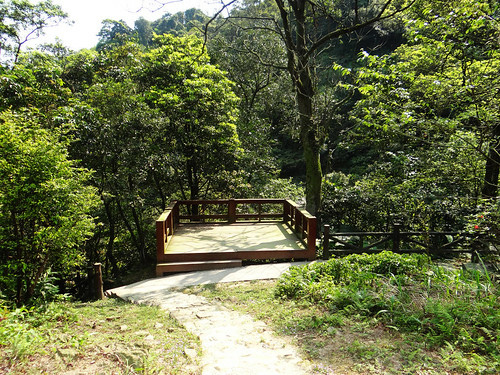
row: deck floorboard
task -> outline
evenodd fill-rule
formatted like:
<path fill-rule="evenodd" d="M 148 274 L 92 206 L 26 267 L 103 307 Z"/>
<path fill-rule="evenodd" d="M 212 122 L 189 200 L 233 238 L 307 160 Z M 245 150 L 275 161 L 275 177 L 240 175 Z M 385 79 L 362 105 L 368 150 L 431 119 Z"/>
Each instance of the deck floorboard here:
<path fill-rule="evenodd" d="M 177 228 L 166 249 L 166 254 L 187 253 L 231 252 L 250 251 L 273 250 L 305 250 L 306 248 L 289 227 L 283 223 L 264 223 L 259 223 L 212 224 L 182 224 Z"/>

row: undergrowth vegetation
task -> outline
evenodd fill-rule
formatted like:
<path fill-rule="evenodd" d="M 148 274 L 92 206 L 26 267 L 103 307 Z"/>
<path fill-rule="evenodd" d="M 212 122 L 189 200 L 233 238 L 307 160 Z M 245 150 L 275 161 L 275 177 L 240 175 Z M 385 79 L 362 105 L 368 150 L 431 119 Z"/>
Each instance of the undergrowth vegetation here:
<path fill-rule="evenodd" d="M 275 331 L 286 336 L 298 345 L 304 357 L 312 362 L 314 373 L 355 375 L 362 374 L 412 374 L 431 375 L 500 374 L 500 313 L 500 295 L 497 281 L 481 262 L 475 271 L 455 266 L 455 262 L 436 263 L 425 255 L 401 255 L 388 252 L 370 255 L 353 255 L 291 268 L 276 281 L 265 280 L 232 284 L 202 285 L 190 288 L 186 292 L 199 294 L 223 304 L 230 308 L 250 314 L 272 326 Z"/>
<path fill-rule="evenodd" d="M 472 355 L 486 356 L 491 359 L 492 371 L 500 371 L 500 293 L 497 285 L 484 267 L 480 270 L 449 269 L 435 264 L 425 255 L 400 255 L 388 252 L 371 255 L 352 255 L 342 258 L 333 258 L 326 262 L 291 268 L 278 282 L 275 291 L 275 296 L 281 298 L 307 300 L 326 308 L 330 316 L 328 322 L 340 325 L 345 318 L 354 316 L 362 320 L 373 319 L 396 331 L 416 333 L 432 348 L 452 346 Z"/>
<path fill-rule="evenodd" d="M 79 373 L 120 374 L 198 374 L 197 357 L 199 353 L 199 342 L 195 337 L 188 333 L 175 321 L 157 307 L 137 305 L 114 299 L 90 303 L 54 302 L 38 307 L 11 308 L 0 305 L 0 373 L 19 374 Z"/>

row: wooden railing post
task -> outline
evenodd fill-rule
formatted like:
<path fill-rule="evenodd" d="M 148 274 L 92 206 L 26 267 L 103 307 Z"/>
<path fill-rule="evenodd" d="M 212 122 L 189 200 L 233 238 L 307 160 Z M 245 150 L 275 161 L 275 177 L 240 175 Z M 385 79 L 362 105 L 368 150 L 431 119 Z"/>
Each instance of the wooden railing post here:
<path fill-rule="evenodd" d="M 104 298 L 103 284 L 102 273 L 102 267 L 101 263 L 95 263 L 94 266 L 94 287 L 95 295 L 96 299 L 101 300 L 105 299 Z"/>
<path fill-rule="evenodd" d="M 293 210 L 294 212 L 294 222 L 295 232 L 298 234 L 300 234 L 302 239 L 303 239 L 303 237 L 300 230 L 300 223 L 299 219 L 301 219 L 299 213 L 300 213 L 298 208 L 296 207 L 295 206 Z"/>
<path fill-rule="evenodd" d="M 306 217 L 307 227 L 307 244 L 309 256 L 309 260 L 313 260 L 316 259 L 316 246 L 317 224 L 317 218 L 315 217 L 308 217 L 307 219 Z"/>
<path fill-rule="evenodd" d="M 174 229 L 177 227 L 180 221 L 179 217 L 180 213 L 180 204 L 177 202 L 175 202 L 172 208 L 172 220 Z"/>
<path fill-rule="evenodd" d="M 330 225 L 326 224 L 324 225 L 323 234 L 323 259 L 327 261 L 330 257 Z"/>
<path fill-rule="evenodd" d="M 236 221 L 236 203 L 235 199 L 230 199 L 228 203 L 228 219 L 229 223 L 235 223 Z"/>
<path fill-rule="evenodd" d="M 165 252 L 166 232 L 165 224 L 166 224 L 164 220 L 157 220 L 156 223 L 156 234 L 157 256 L 157 260 L 160 261 L 163 257 Z"/>
<path fill-rule="evenodd" d="M 393 247 L 392 251 L 395 252 L 399 252 L 400 248 L 401 236 L 401 229 L 402 225 L 398 223 L 395 223 L 394 225 L 392 237 L 393 237 Z"/>

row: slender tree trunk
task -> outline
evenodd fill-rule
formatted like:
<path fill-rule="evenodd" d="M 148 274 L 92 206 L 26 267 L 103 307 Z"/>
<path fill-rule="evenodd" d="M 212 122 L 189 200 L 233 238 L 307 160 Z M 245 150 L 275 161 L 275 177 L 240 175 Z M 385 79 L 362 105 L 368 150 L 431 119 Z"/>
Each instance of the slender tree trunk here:
<path fill-rule="evenodd" d="M 284 41 L 287 47 L 288 70 L 294 85 L 299 115 L 300 135 L 306 166 L 306 210 L 315 216 L 320 208 L 322 175 L 319 150 L 320 146 L 318 130 L 314 123 L 313 114 L 313 99 L 315 92 L 311 67 L 312 56 L 308 54 L 306 24 L 306 9 L 307 1 L 299 0 L 290 4 L 293 10 L 294 22 L 296 29 L 296 36 L 290 25 L 291 21 L 282 0 L 276 0 L 281 16 L 285 30 Z"/>
<path fill-rule="evenodd" d="M 158 175 L 154 170 L 152 173 L 155 184 L 161 199 L 162 205 L 162 212 L 165 211 L 166 207 L 166 197 L 163 191 L 161 184 L 160 179 Z"/>
<path fill-rule="evenodd" d="M 313 1 L 307 0 L 274 0 L 279 10 L 281 21 L 278 31 L 286 47 L 287 59 L 287 67 L 293 83 L 297 97 L 298 110 L 300 117 L 300 133 L 306 165 L 306 209 L 315 216 L 320 208 L 322 175 L 319 152 L 321 143 L 321 135 L 314 121 L 313 110 L 313 99 L 316 94 L 314 84 L 315 73 L 311 68 L 317 55 L 321 54 L 324 47 L 330 42 L 339 38 L 344 35 L 360 30 L 390 15 L 385 13 L 394 0 L 385 0 L 374 6 L 379 12 L 373 17 L 364 21 L 360 19 L 359 5 L 358 1 L 354 1 L 353 7 L 354 19 L 352 25 L 339 28 L 322 36 L 315 31 L 314 14 L 317 10 L 326 17 L 334 19 L 335 10 L 340 10 L 340 5 L 335 2 L 331 2 L 332 10 L 323 9 Z M 407 5 L 392 13 L 392 17 L 413 5 L 414 1 L 410 1 Z M 312 41 L 311 37 L 316 34 L 318 38 Z"/>
<path fill-rule="evenodd" d="M 188 160 L 187 164 L 188 178 L 188 182 L 190 190 L 190 199 L 195 200 L 200 198 L 199 183 L 197 173 L 196 162 L 192 158 Z M 199 214 L 199 205 L 191 205 L 191 214 L 195 216 Z"/>
<path fill-rule="evenodd" d="M 115 219 L 113 216 L 111 208 L 111 202 L 107 201 L 104 201 L 104 205 L 109 225 L 109 233 L 108 242 L 106 248 L 106 258 L 111 263 L 112 273 L 115 277 L 118 273 L 118 267 L 116 258 L 113 253 L 114 249 L 114 242 L 116 235 L 116 226 Z"/>
<path fill-rule="evenodd" d="M 488 157 L 486 161 L 485 171 L 484 186 L 483 184 L 482 194 L 484 198 L 492 198 L 498 196 L 498 189 L 500 166 L 500 125 L 497 125 L 493 130 L 493 135 L 490 146 L 489 151 Z"/>
<path fill-rule="evenodd" d="M 319 146 L 316 137 L 316 132 L 311 130 L 307 131 L 303 131 L 301 137 L 305 161 L 306 167 L 306 210 L 315 216 L 320 208 L 321 200 L 322 173 L 320 159 Z"/>
<path fill-rule="evenodd" d="M 145 261 L 144 257 L 143 250 L 137 237 L 135 231 L 134 231 L 130 222 L 127 218 L 124 211 L 120 201 L 117 200 L 117 207 L 119 211 L 121 217 L 131 237 L 132 242 L 139 254 L 140 258 L 141 261 Z"/>
<path fill-rule="evenodd" d="M 50 257 L 49 253 L 47 253 L 42 263 L 38 268 L 37 272 L 36 273 L 32 278 L 31 280 L 27 280 L 26 282 L 27 286 L 27 290 L 23 300 L 23 302 L 27 302 L 33 297 L 35 290 L 36 287 L 42 276 L 47 270 L 48 269 L 47 265 Z"/>
<path fill-rule="evenodd" d="M 146 251 L 145 236 L 139 214 L 136 209 L 132 206 L 131 210 L 135 225 L 136 225 L 137 231 L 137 235 L 139 248 L 139 252 L 143 261 L 149 261 Z"/>
<path fill-rule="evenodd" d="M 297 87 L 297 101 L 300 119 L 300 137 L 304 155 L 306 170 L 306 210 L 315 216 L 320 208 L 321 198 L 322 170 L 321 171 L 319 135 L 313 121 L 313 105 L 312 100 L 314 93 L 309 73 L 302 73 L 300 81 L 302 84 Z"/>
<path fill-rule="evenodd" d="M 23 249 L 21 245 L 23 236 L 22 229 L 19 227 L 17 217 L 15 213 L 11 211 L 11 216 L 12 226 L 14 229 L 14 236 L 16 240 L 16 270 L 15 268 L 16 276 L 16 306 L 21 306 L 23 298 L 23 287 L 24 273 L 20 266 L 22 262 L 23 256 Z"/>

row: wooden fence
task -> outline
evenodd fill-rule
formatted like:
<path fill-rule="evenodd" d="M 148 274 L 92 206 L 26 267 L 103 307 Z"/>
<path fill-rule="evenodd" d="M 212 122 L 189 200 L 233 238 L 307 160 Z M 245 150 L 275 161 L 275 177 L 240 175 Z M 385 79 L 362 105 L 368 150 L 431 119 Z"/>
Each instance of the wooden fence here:
<path fill-rule="evenodd" d="M 441 255 L 457 253 L 471 253 L 474 257 L 475 251 L 481 251 L 488 246 L 481 241 L 480 235 L 474 233 L 460 232 L 430 232 L 402 231 L 402 225 L 394 224 L 392 232 L 348 232 L 330 233 L 330 229 L 329 225 L 324 225 L 323 244 L 323 259 L 327 259 L 333 255 L 343 255 L 355 253 L 375 253 L 385 250 L 389 250 L 400 253 L 426 253 L 432 255 Z"/>

